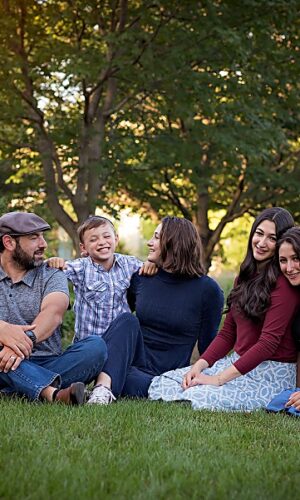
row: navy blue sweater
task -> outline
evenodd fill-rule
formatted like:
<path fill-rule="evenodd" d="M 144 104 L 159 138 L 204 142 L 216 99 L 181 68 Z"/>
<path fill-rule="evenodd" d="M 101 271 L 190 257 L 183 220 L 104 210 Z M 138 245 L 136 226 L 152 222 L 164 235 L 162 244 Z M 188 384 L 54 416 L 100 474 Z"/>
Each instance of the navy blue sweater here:
<path fill-rule="evenodd" d="M 199 352 L 203 353 L 215 336 L 220 322 L 224 299 L 222 290 L 214 280 L 206 276 L 191 278 L 166 272 L 160 269 L 154 277 L 140 276 L 136 273 L 133 275 L 128 293 L 128 299 L 131 309 L 135 311 L 140 323 L 145 345 L 148 371 L 154 375 L 163 373 L 165 371 L 190 365 L 190 359 L 194 346 L 197 341 Z"/>

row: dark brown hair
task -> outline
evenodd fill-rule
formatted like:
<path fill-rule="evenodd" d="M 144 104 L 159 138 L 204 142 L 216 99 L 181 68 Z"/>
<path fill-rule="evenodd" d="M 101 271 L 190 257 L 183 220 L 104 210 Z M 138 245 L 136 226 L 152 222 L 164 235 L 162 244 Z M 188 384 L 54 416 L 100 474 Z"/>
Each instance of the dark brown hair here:
<path fill-rule="evenodd" d="M 105 217 L 101 216 L 90 216 L 82 223 L 80 225 L 77 230 L 80 242 L 83 243 L 83 241 L 84 235 L 86 231 L 103 225 L 107 224 L 111 226 L 116 235 L 116 231 L 111 221 Z"/>
<path fill-rule="evenodd" d="M 237 280 L 236 285 L 230 293 L 227 300 L 227 304 L 229 308 L 233 305 L 247 317 L 255 321 L 262 320 L 270 304 L 270 296 L 272 291 L 275 287 L 279 272 L 276 254 L 266 263 L 261 272 L 257 273 L 257 263 L 253 256 L 252 245 L 253 236 L 258 226 L 266 219 L 275 223 L 276 239 L 280 238 L 283 232 L 294 225 L 294 220 L 291 214 L 286 210 L 280 207 L 274 207 L 266 209 L 257 216 L 252 226 L 249 237 L 246 256 L 240 267 L 240 271 Z"/>
<path fill-rule="evenodd" d="M 205 273 L 202 261 L 203 252 L 202 245 L 197 229 L 190 221 L 184 218 L 172 217 L 168 216 L 162 219 L 162 226 L 160 234 L 161 262 L 163 267 L 166 271 L 191 277 L 201 276 Z"/>
<path fill-rule="evenodd" d="M 291 244 L 298 258 L 300 258 L 300 227 L 296 226 L 291 228 L 284 232 L 282 236 L 280 238 L 277 243 L 277 249 L 279 250 L 280 246 L 284 243 L 288 243 Z"/>

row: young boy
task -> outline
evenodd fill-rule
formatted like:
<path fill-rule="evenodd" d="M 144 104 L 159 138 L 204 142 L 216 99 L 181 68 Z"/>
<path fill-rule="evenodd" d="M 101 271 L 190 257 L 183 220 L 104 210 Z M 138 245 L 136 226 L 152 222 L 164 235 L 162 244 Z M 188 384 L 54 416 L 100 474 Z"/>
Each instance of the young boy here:
<path fill-rule="evenodd" d="M 73 284 L 75 295 L 74 309 L 75 313 L 75 332 L 74 341 L 78 341 L 90 335 L 97 335 L 102 336 L 116 317 L 125 312 L 130 312 L 127 300 L 127 291 L 132 275 L 143 266 L 143 262 L 132 256 L 114 253 L 118 242 L 118 236 L 113 225 L 109 219 L 101 216 L 91 216 L 80 225 L 78 229 L 81 253 L 84 257 L 65 262 L 64 259 L 54 257 L 48 260 L 48 266 L 62 268 L 67 277 Z M 154 264 L 146 262 L 141 272 L 150 275 L 155 274 L 157 268 Z"/>

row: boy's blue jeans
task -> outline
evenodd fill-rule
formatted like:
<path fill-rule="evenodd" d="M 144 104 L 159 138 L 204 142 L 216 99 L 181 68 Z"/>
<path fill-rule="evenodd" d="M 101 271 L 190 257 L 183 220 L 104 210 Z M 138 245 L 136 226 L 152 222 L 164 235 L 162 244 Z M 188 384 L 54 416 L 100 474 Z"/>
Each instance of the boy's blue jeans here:
<path fill-rule="evenodd" d="M 105 342 L 98 336 L 93 335 L 70 346 L 61 355 L 37 356 L 33 356 L 28 360 L 23 360 L 15 371 L 11 370 L 7 373 L 0 372 L 0 390 L 6 393 L 16 393 L 20 395 L 24 395 L 31 400 L 38 400 L 42 390 L 50 385 L 55 387 L 62 388 L 68 387 L 72 382 L 79 382 L 88 383 L 95 379 L 101 371 L 104 364 L 107 358 L 107 351 Z"/>

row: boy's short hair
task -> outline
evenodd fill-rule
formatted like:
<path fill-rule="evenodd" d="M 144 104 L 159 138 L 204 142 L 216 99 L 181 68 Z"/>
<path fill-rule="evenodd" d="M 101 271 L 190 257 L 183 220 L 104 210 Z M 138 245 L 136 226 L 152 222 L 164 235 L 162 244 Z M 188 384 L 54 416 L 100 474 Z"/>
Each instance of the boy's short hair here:
<path fill-rule="evenodd" d="M 80 224 L 77 231 L 79 238 L 80 242 L 83 243 L 83 241 L 84 235 L 86 231 L 106 224 L 109 224 L 112 228 L 116 235 L 116 231 L 114 226 L 112 222 L 108 219 L 106 217 L 93 215 L 94 216 L 89 216 L 84 222 Z"/>

